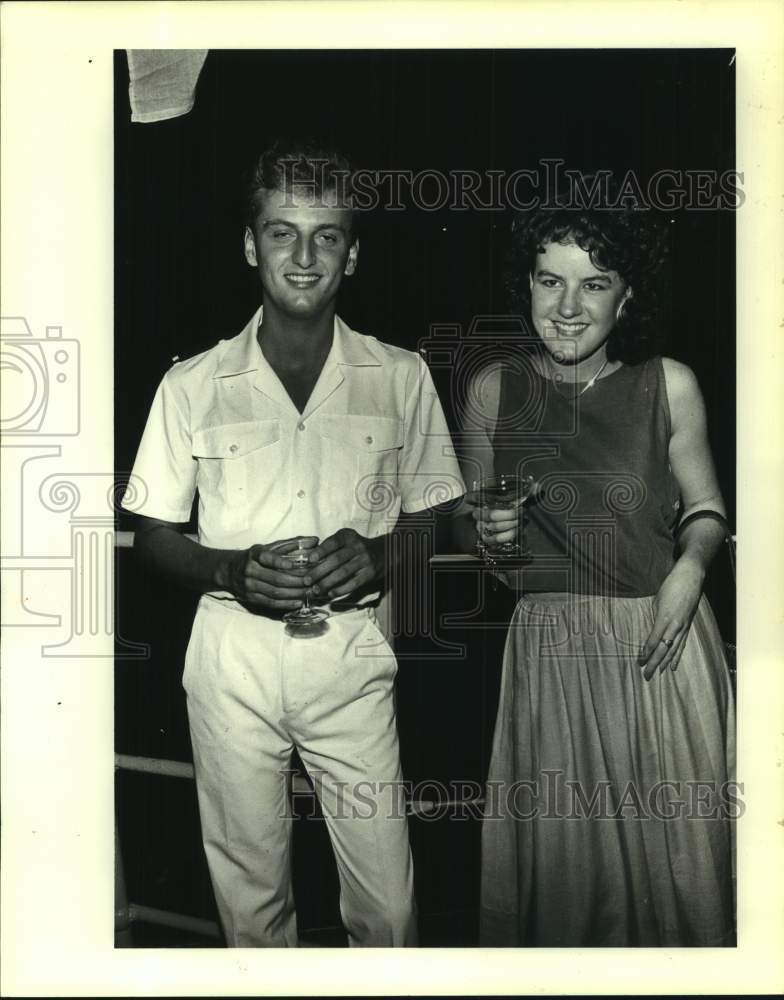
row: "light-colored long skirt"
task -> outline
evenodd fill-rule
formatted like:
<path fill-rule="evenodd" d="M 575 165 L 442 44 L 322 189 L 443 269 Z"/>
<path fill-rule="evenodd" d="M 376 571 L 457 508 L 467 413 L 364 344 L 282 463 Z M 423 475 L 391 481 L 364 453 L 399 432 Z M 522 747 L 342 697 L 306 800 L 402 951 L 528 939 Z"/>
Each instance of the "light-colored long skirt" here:
<path fill-rule="evenodd" d="M 722 642 L 710 607 L 703 597 L 693 622 L 679 666 L 646 681 L 637 658 L 653 623 L 653 598 L 610 598 L 550 593 L 520 600 L 509 627 L 483 823 L 480 944 L 484 946 L 724 946 L 734 944 L 734 820 L 742 808 L 734 778 L 734 701 Z"/>

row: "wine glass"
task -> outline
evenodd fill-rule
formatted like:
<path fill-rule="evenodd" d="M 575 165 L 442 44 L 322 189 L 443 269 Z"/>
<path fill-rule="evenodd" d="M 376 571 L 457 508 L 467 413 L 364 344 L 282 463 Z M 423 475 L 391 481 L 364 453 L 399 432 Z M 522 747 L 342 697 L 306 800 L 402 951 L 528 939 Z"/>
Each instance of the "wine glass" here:
<path fill-rule="evenodd" d="M 516 509 L 522 506 L 534 489 L 534 476 L 507 475 L 503 473 L 498 475 L 487 476 L 473 482 L 472 487 L 466 498 L 473 505 L 494 509 Z M 477 553 L 484 562 L 491 566 L 506 560 L 520 559 L 523 553 L 519 540 L 519 536 L 512 540 L 494 544 L 480 531 L 477 538 Z"/>
<path fill-rule="evenodd" d="M 307 590 L 303 596 L 303 601 L 301 607 L 295 611 L 290 611 L 283 615 L 283 620 L 286 624 L 288 630 L 292 635 L 301 636 L 314 634 L 329 615 L 324 609 L 311 607 Z M 303 546 L 303 539 L 299 538 L 297 550 L 287 556 L 294 563 L 295 567 L 306 568 L 309 562 L 309 551 Z"/>

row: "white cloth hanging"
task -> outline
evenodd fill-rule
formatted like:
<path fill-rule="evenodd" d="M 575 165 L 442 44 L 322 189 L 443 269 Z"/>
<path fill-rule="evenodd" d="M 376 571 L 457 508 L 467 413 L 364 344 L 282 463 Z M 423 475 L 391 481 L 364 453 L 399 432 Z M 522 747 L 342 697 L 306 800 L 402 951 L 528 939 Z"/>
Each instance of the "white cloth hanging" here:
<path fill-rule="evenodd" d="M 167 49 L 127 50 L 130 78 L 129 93 L 132 112 L 131 117 L 132 122 L 148 123 L 165 120 L 186 114 L 192 109 L 197 81 L 209 50 Z"/>

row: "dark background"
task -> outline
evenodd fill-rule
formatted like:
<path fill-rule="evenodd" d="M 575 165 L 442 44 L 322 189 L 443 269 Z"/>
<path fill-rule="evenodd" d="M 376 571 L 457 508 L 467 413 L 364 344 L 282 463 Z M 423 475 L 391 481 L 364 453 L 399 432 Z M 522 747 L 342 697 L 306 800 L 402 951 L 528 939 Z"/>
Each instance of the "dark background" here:
<path fill-rule="evenodd" d="M 554 157 L 583 172 L 609 168 L 621 176 L 632 169 L 643 182 L 659 169 L 724 171 L 737 167 L 734 158 L 734 70 L 731 50 L 333 51 L 210 51 L 199 81 L 194 110 L 184 117 L 154 124 L 131 124 L 126 54 L 115 56 L 115 444 L 118 475 L 130 471 L 152 397 L 173 356 L 185 358 L 239 332 L 260 302 L 258 279 L 244 261 L 241 175 L 257 151 L 275 134 L 328 134 L 367 169 L 514 170 Z M 378 212 L 363 220 L 359 273 L 344 285 L 339 311 L 351 327 L 413 350 L 436 323 L 469 326 L 474 316 L 504 313 L 500 284 L 509 221 L 506 212 L 426 212 L 410 207 L 400 213 Z M 666 353 L 694 368 L 705 395 L 711 442 L 732 524 L 735 510 L 735 275 L 733 211 L 670 211 L 673 244 L 671 322 Z M 497 695 L 503 628 L 486 630 L 452 629 L 446 638 L 465 645 L 467 655 L 428 661 L 432 639 L 411 635 L 400 644 L 399 715 L 404 772 L 409 780 L 483 781 Z M 118 632 L 123 639 L 150 644 L 149 660 L 118 660 L 116 676 L 116 749 L 121 752 L 188 761 L 190 754 L 180 674 L 196 599 L 142 575 L 126 549 L 118 557 Z M 118 772 L 117 814 L 131 900 L 215 919 L 191 782 Z M 478 823 L 453 816 L 411 822 L 424 945 L 474 944 L 478 872 Z M 309 819 L 296 824 L 296 887 L 301 931 L 315 943 L 339 943 L 336 877 L 322 821 Z M 469 610 L 478 598 L 475 574 L 438 577 L 435 612 Z M 734 639 L 734 602 L 728 568 L 720 557 L 707 586 L 725 639 Z M 514 604 L 507 592 L 486 590 L 488 618 L 503 624 Z M 190 944 L 190 938 L 137 926 L 139 944 Z M 447 371 L 433 371 L 449 420 L 455 422 Z M 121 514 L 120 528 L 133 529 L 132 519 Z"/>

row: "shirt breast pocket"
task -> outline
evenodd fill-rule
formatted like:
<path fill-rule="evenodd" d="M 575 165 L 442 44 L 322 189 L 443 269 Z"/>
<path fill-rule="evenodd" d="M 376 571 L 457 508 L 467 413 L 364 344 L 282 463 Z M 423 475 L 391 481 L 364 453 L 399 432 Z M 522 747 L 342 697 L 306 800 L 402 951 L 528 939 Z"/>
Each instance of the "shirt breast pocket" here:
<path fill-rule="evenodd" d="M 249 527 L 251 506 L 262 498 L 267 488 L 277 479 L 275 455 L 280 446 L 280 429 L 278 420 L 262 420 L 253 422 L 226 424 L 204 429 L 193 434 L 192 453 L 198 464 L 197 485 L 201 502 L 211 523 L 228 531 Z"/>
<path fill-rule="evenodd" d="M 372 518 L 382 517 L 386 514 L 396 514 L 400 496 L 398 480 L 399 461 L 404 441 L 402 421 L 394 418 L 353 415 L 321 416 L 317 429 L 322 439 L 323 456 L 322 467 L 322 492 L 326 500 L 351 518 L 358 531 L 366 528 Z"/>

